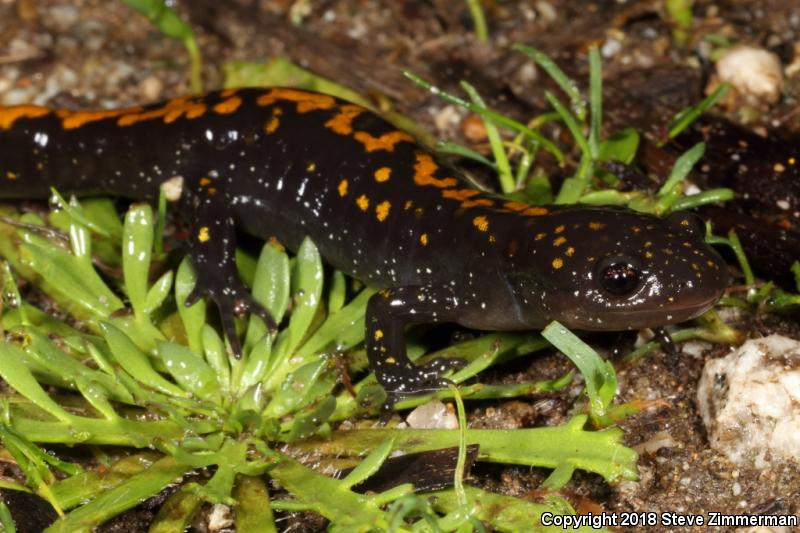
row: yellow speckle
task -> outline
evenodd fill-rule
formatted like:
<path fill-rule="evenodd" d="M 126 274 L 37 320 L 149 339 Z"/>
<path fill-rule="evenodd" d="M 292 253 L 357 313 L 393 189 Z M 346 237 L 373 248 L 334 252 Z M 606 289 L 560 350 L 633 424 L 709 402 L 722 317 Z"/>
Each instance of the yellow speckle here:
<path fill-rule="evenodd" d="M 404 209 L 407 210 L 409 210 L 413 205 L 413 201 L 411 200 L 407 200 L 404 205 Z"/>
<path fill-rule="evenodd" d="M 306 168 L 307 172 L 314 172 L 316 169 L 316 163 L 314 162 L 309 162 Z"/>
<path fill-rule="evenodd" d="M 367 195 L 362 194 L 356 201 L 356 202 L 358 206 L 362 211 L 366 211 L 368 209 L 369 205 L 369 199 L 365 196 Z"/>
<path fill-rule="evenodd" d="M 633 232 L 637 234 L 641 232 L 641 227 L 637 226 L 633 226 L 632 228 Z M 648 229 L 650 229 L 649 227 Z"/>
<path fill-rule="evenodd" d="M 558 269 L 562 268 L 563 264 L 563 260 L 560 258 L 554 258 L 552 262 L 552 266 L 554 269 Z"/>
<path fill-rule="evenodd" d="M 796 159 L 794 157 L 790 157 L 787 161 L 788 164 L 791 165 L 795 165 L 796 163 Z"/>
<path fill-rule="evenodd" d="M 684 241 L 683 243 L 682 241 L 682 246 L 686 248 L 692 248 L 692 244 L 690 242 Z"/>
<path fill-rule="evenodd" d="M 200 242 L 206 242 L 211 239 L 210 238 L 210 232 L 208 226 L 204 226 L 199 229 L 198 235 L 197 237 Z"/>
<path fill-rule="evenodd" d="M 427 233 L 423 233 L 419 238 L 419 242 L 424 246 L 427 246 L 428 242 L 428 237 Z"/>
<path fill-rule="evenodd" d="M 393 357 L 387 357 L 384 361 L 388 364 L 396 364 L 396 359 Z"/>
<path fill-rule="evenodd" d="M 208 195 L 210 196 L 214 196 L 218 192 L 217 188 L 213 187 L 209 187 L 207 190 Z"/>
<path fill-rule="evenodd" d="M 211 182 L 210 178 L 204 177 L 199 180 L 199 182 L 200 186 L 204 187 L 208 186 Z"/>
<path fill-rule="evenodd" d="M 689 226 L 689 221 L 688 219 L 684 219 L 679 223 L 683 226 Z"/>
<path fill-rule="evenodd" d="M 667 248 L 663 250 L 665 254 L 669 255 L 673 255 L 674 253 L 674 252 L 671 248 Z"/>
<path fill-rule="evenodd" d="M 374 175 L 376 182 L 384 182 L 390 179 L 391 171 L 391 167 L 382 167 L 375 171 Z"/>
<path fill-rule="evenodd" d="M 666 299 L 670 302 L 674 302 L 674 297 L 670 296 Z"/>
<path fill-rule="evenodd" d="M 573 256 L 575 251 L 574 247 L 568 247 L 565 253 L 566 256 L 571 257 Z"/>
<path fill-rule="evenodd" d="M 489 223 L 485 216 L 478 216 L 473 219 L 473 224 L 478 230 L 483 232 L 487 231 L 489 227 Z"/>
<path fill-rule="evenodd" d="M 341 197 L 343 197 L 347 195 L 348 189 L 348 180 L 346 179 L 342 179 L 339 184 L 338 187 L 338 192 Z"/>
<path fill-rule="evenodd" d="M 267 122 L 265 126 L 265 132 L 269 134 L 275 132 L 278 128 L 280 124 L 280 119 L 276 116 L 272 116 Z"/>
<path fill-rule="evenodd" d="M 490 235 L 488 239 L 488 240 L 490 244 L 494 244 L 496 241 L 496 237 L 494 235 Z"/>
<path fill-rule="evenodd" d="M 18 177 L 19 176 L 15 173 L 11 171 L 7 171 L 6 175 L 7 179 L 12 180 L 16 180 Z"/>
<path fill-rule="evenodd" d="M 600 222 L 590 222 L 588 226 L 592 230 L 596 231 L 601 229 L 606 225 Z"/>
<path fill-rule="evenodd" d="M 653 256 L 652 252 L 648 251 L 646 252 L 645 253 L 645 257 L 649 259 L 653 257 Z"/>
<path fill-rule="evenodd" d="M 421 218 L 424 213 L 424 209 L 420 207 L 419 207 L 415 209 L 415 215 L 417 218 Z"/>
<path fill-rule="evenodd" d="M 560 225 L 556 227 L 554 231 L 556 234 L 560 233 L 564 231 L 565 227 L 564 225 Z"/>
<path fill-rule="evenodd" d="M 651 247 L 652 246 L 652 242 L 650 241 L 648 241 L 644 243 L 644 247 L 647 248 Z"/>
<path fill-rule="evenodd" d="M 781 173 L 785 171 L 785 167 L 784 165 L 780 163 L 776 163 L 773 167 L 773 170 L 777 173 Z"/>
<path fill-rule="evenodd" d="M 538 241 L 542 240 L 543 239 L 546 237 L 546 233 L 539 233 L 535 236 L 535 240 Z"/>
<path fill-rule="evenodd" d="M 381 329 L 377 329 L 374 333 L 374 340 L 378 341 L 379 340 L 383 338 L 384 334 L 382 330 Z"/>
<path fill-rule="evenodd" d="M 566 238 L 562 236 L 560 236 L 554 240 L 553 243 L 554 246 L 559 246 L 566 242 Z"/>
<path fill-rule="evenodd" d="M 381 222 L 385 221 L 388 216 L 392 204 L 388 201 L 384 201 L 377 205 L 375 210 L 377 219 Z"/>

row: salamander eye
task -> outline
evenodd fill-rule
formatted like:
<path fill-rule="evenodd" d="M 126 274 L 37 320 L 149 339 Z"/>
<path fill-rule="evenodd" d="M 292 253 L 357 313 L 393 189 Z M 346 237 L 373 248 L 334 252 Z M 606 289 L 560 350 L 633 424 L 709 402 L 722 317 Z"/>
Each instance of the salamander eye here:
<path fill-rule="evenodd" d="M 604 290 L 611 294 L 618 296 L 629 294 L 639 287 L 642 276 L 641 271 L 637 264 L 631 258 L 616 256 L 613 256 L 602 259 L 598 266 L 597 278 L 600 285 Z"/>

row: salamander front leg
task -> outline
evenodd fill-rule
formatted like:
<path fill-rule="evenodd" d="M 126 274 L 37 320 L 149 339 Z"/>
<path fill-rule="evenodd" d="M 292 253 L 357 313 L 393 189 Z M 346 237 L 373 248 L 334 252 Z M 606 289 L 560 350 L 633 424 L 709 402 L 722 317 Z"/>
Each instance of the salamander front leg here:
<path fill-rule="evenodd" d="M 464 361 L 460 359 L 438 359 L 423 365 L 414 365 L 407 356 L 404 329 L 408 323 L 431 323 L 443 321 L 455 321 L 457 312 L 457 300 L 450 286 L 435 287 L 415 286 L 381 290 L 369 299 L 366 314 L 366 343 L 369 362 L 379 382 L 387 392 L 388 397 L 385 407 L 390 407 L 400 398 L 446 387 L 450 382 L 440 376 L 449 369 L 463 366 Z"/>
<path fill-rule="evenodd" d="M 259 316 L 272 331 L 278 328 L 270 313 L 253 298 L 249 290 L 240 279 L 235 265 L 235 227 L 233 218 L 229 214 L 230 206 L 226 196 L 209 187 L 201 179 L 197 190 L 187 198 L 184 206 L 184 214 L 192 223 L 189 245 L 190 256 L 197 278 L 195 286 L 187 298 L 186 305 L 190 306 L 206 295 L 215 302 L 219 312 L 224 333 L 236 358 L 241 357 L 241 345 L 235 330 L 234 316 L 241 316 L 249 311 Z"/>

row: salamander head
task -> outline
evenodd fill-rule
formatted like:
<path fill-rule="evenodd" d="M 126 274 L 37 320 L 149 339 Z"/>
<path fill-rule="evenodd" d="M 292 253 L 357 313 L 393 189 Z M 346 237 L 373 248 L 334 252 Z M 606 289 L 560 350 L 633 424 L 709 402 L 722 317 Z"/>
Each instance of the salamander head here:
<path fill-rule="evenodd" d="M 542 265 L 542 253 L 547 260 L 544 272 L 540 268 L 539 302 L 547 311 L 547 315 L 568 327 L 587 330 L 621 330 L 654 327 L 681 322 L 696 317 L 714 305 L 727 287 L 728 277 L 726 264 L 716 251 L 704 242 L 704 226 L 701 220 L 691 213 L 674 213 L 662 219 L 624 209 L 572 208 L 551 214 L 553 228 L 536 248 L 536 263 Z"/>

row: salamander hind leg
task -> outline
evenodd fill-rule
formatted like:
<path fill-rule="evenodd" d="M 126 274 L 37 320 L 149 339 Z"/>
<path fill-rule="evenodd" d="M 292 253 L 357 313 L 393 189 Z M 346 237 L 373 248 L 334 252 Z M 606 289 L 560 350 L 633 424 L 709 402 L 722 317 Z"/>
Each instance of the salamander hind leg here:
<path fill-rule="evenodd" d="M 461 367 L 464 363 L 463 359 L 443 358 L 431 361 L 424 365 L 414 365 L 407 356 L 404 329 L 407 324 L 452 321 L 456 319 L 457 301 L 451 288 L 446 286 L 440 287 L 415 286 L 386 289 L 374 295 L 369 300 L 366 313 L 366 342 L 368 359 L 379 383 L 384 387 L 388 396 L 385 408 L 389 408 L 398 400 L 404 397 L 437 390 L 445 387 L 452 382 L 440 376 L 448 370 Z"/>
<path fill-rule="evenodd" d="M 234 317 L 250 312 L 260 317 L 271 331 L 277 330 L 277 325 L 269 312 L 253 298 L 249 290 L 240 279 L 235 265 L 235 249 L 236 245 L 234 220 L 230 214 L 230 203 L 224 192 L 214 187 L 214 180 L 204 177 L 189 185 L 189 191 L 182 198 L 181 210 L 185 220 L 190 221 L 189 255 L 197 277 L 195 286 L 187 298 L 186 305 L 191 306 L 202 297 L 209 297 L 217 306 L 225 335 L 236 358 L 241 356 L 241 344 L 235 329 Z"/>

